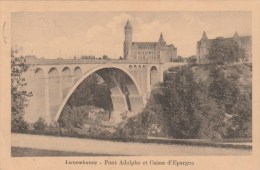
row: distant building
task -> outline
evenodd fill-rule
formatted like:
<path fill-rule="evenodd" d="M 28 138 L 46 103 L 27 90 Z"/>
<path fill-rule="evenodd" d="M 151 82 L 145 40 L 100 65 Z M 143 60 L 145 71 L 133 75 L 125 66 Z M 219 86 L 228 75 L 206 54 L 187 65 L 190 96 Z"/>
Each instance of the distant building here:
<path fill-rule="evenodd" d="M 208 59 L 207 58 L 208 52 L 213 40 L 217 39 L 218 38 L 212 39 L 208 39 L 207 35 L 206 34 L 204 30 L 201 40 L 200 39 L 197 43 L 197 60 L 199 64 L 205 64 L 209 63 Z M 237 42 L 239 46 L 245 50 L 246 57 L 245 55 L 245 61 L 250 62 L 252 62 L 252 41 L 252 37 L 250 36 L 238 36 L 238 33 L 236 32 L 233 37 L 225 38 L 222 39 L 232 39 Z"/>
<path fill-rule="evenodd" d="M 124 59 L 131 60 L 146 60 L 153 61 L 168 62 L 172 61 L 177 58 L 177 49 L 173 44 L 167 45 L 165 41 L 164 40 L 162 33 L 161 33 L 158 41 L 156 42 L 132 42 L 132 27 L 128 19 L 126 26 L 125 27 L 125 31 L 124 52 Z"/>
<path fill-rule="evenodd" d="M 85 55 L 81 56 L 81 59 L 95 59 L 97 58 L 93 55 Z"/>

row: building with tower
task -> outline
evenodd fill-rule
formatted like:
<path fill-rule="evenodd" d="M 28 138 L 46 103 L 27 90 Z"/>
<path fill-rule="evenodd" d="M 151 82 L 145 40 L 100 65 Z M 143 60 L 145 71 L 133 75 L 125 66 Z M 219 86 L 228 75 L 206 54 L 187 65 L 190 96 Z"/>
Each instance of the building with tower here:
<path fill-rule="evenodd" d="M 219 38 L 226 39 L 224 40 L 232 39 L 237 42 L 240 47 L 245 50 L 245 61 L 248 62 L 252 62 L 252 48 L 251 50 L 252 42 L 252 36 L 239 36 L 237 32 L 233 35 L 233 37 L 224 38 L 220 37 L 213 39 L 208 39 L 208 38 L 205 31 L 204 30 L 202 37 L 197 43 L 197 52 L 196 56 L 197 58 L 197 62 L 200 64 L 205 64 L 209 63 L 209 60 L 207 58 L 208 52 L 213 40 L 215 40 Z"/>
<path fill-rule="evenodd" d="M 163 37 L 162 33 L 161 33 L 158 41 L 156 42 L 133 42 L 132 39 L 132 27 L 129 21 L 130 20 L 128 20 L 125 26 L 125 31 L 124 52 L 124 59 L 129 60 L 144 60 L 149 61 L 166 62 L 170 62 L 177 58 L 177 49 L 173 44 L 167 45 Z"/>

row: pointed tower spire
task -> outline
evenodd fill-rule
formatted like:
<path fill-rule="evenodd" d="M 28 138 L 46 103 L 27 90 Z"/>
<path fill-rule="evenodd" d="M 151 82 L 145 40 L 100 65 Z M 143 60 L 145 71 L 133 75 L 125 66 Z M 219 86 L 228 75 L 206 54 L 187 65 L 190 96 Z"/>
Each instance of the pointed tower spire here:
<path fill-rule="evenodd" d="M 126 25 L 125 24 L 125 29 L 132 29 L 132 27 L 128 18 Z"/>
<path fill-rule="evenodd" d="M 237 31 L 236 31 L 233 37 L 236 39 L 237 38 L 239 38 Z"/>
<path fill-rule="evenodd" d="M 159 40 L 160 43 L 164 43 L 165 42 L 163 36 L 162 32 L 161 32 Z"/>
<path fill-rule="evenodd" d="M 204 30 L 201 40 L 207 40 L 208 39 L 205 31 Z"/>

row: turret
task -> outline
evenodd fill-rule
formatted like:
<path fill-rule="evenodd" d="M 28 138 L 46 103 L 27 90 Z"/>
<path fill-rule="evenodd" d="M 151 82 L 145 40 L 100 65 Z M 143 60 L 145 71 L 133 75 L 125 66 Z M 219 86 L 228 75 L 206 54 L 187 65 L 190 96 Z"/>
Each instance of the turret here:
<path fill-rule="evenodd" d="M 207 36 L 205 31 L 204 30 L 201 40 L 208 40 Z"/>
<path fill-rule="evenodd" d="M 124 59 L 129 59 L 131 58 L 132 42 L 132 27 L 129 21 L 130 20 L 128 20 L 125 26 L 125 34 L 124 49 Z"/>
<path fill-rule="evenodd" d="M 132 29 L 132 27 L 129 20 L 127 20 L 127 22 L 125 26 L 125 29 Z"/>
<path fill-rule="evenodd" d="M 199 39 L 201 40 L 197 42 L 197 53 L 196 55 L 198 63 L 201 64 L 203 63 L 206 57 L 208 50 L 208 38 L 205 31 L 204 31 L 201 39 Z"/>
<path fill-rule="evenodd" d="M 159 39 L 158 43 L 159 42 L 161 44 L 165 44 L 165 42 L 162 34 L 161 32 Z"/>
<path fill-rule="evenodd" d="M 236 31 L 233 37 L 234 40 L 237 41 L 238 41 L 239 37 L 237 32 Z"/>

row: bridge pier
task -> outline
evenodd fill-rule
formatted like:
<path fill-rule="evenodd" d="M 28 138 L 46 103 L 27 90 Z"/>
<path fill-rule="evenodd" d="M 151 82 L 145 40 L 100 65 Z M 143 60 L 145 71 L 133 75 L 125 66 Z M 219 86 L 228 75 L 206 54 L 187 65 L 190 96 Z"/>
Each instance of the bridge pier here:
<path fill-rule="evenodd" d="M 44 93 L 45 105 L 45 113 L 44 117 L 47 122 L 51 122 L 50 112 L 49 108 L 50 110 L 49 97 L 49 81 L 46 77 L 45 79 L 45 89 Z"/>
<path fill-rule="evenodd" d="M 131 111 L 136 112 L 140 111 L 142 110 L 144 106 L 143 105 L 143 99 L 141 95 L 129 95 L 129 98 L 131 107 Z"/>
<path fill-rule="evenodd" d="M 123 94 L 119 95 L 111 95 L 111 97 L 114 111 L 113 109 L 110 120 L 115 123 L 117 123 L 121 122 L 122 118 L 122 117 L 127 111 L 128 110 L 127 105 L 126 99 L 124 95 Z"/>
<path fill-rule="evenodd" d="M 114 111 L 117 111 L 124 112 L 128 110 L 127 105 L 126 99 L 124 95 L 111 95 L 111 97 L 113 105 Z"/>

